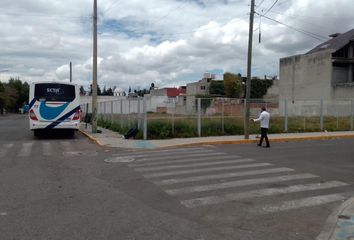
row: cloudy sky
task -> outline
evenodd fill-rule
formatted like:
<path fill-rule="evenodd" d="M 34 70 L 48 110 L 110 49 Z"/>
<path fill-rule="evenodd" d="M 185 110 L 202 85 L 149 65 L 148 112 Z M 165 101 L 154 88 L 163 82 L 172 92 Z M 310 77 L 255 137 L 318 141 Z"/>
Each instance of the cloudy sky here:
<path fill-rule="evenodd" d="M 247 64 L 248 25 L 251 0 L 98 0 L 98 82 L 101 87 L 120 87 L 126 90 L 131 86 L 134 90 L 149 87 L 152 82 L 158 87 L 177 86 L 199 80 L 205 71 L 215 73 L 221 79 L 224 72 L 228 71 L 245 75 Z M 2 8 L 0 15 L 0 78 L 3 82 L 10 77 L 17 77 L 28 82 L 40 80 L 54 80 L 69 81 L 69 62 L 73 62 L 73 81 L 87 88 L 92 80 L 92 16 L 93 0 L 1 0 Z M 354 27 L 353 17 L 354 7 L 353 0 L 256 0 L 256 12 L 254 30 L 253 61 L 252 76 L 279 75 L 279 58 L 302 53 L 327 40 L 329 34 L 348 31 Z M 261 30 L 262 42 L 258 42 L 259 28 Z"/>

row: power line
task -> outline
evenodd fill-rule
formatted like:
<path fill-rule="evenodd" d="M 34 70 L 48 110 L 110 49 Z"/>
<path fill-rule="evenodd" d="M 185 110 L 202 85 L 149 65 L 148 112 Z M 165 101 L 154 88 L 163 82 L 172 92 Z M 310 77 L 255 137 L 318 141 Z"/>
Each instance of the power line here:
<path fill-rule="evenodd" d="M 117 0 L 119 1 L 116 1 L 112 3 L 107 7 L 105 8 L 107 9 L 103 10 L 103 13 L 107 14 L 110 10 L 111 12 L 112 7 L 117 4 L 121 2 L 121 0 Z"/>
<path fill-rule="evenodd" d="M 334 29 L 331 29 L 326 26 L 321 25 L 313 23 L 313 22 L 306 21 L 301 19 L 299 19 L 299 17 L 308 18 L 312 18 L 309 16 L 300 15 L 294 14 L 286 15 L 285 13 L 281 13 L 273 11 L 269 11 L 277 15 L 285 16 L 289 17 L 292 16 L 297 19 L 297 20 L 305 23 L 309 25 L 313 25 L 319 27 L 330 30 L 331 31 Z M 326 18 L 328 18 L 327 15 Z"/>
<path fill-rule="evenodd" d="M 256 7 L 256 9 L 260 7 L 265 0 L 262 0 Z"/>
<path fill-rule="evenodd" d="M 237 18 L 230 21 L 218 26 L 206 28 L 195 30 L 185 32 L 173 33 L 159 34 L 160 37 L 167 36 L 185 35 L 188 34 L 199 32 L 207 31 L 213 29 L 222 27 L 234 22 L 244 20 L 241 18 Z M 141 34 L 145 33 L 143 31 L 131 30 L 126 30 L 122 33 L 134 33 Z M 118 30 L 118 27 L 117 28 Z"/>
<path fill-rule="evenodd" d="M 299 28 L 294 27 L 290 25 L 283 23 L 279 21 L 263 15 L 256 12 L 256 14 L 257 14 L 269 20 L 273 21 L 277 23 L 285 26 L 291 29 L 304 34 L 311 37 L 321 41 L 326 40 L 328 40 L 328 38 L 321 35 L 310 32 Z"/>
<path fill-rule="evenodd" d="M 162 16 L 156 20 L 152 22 L 149 23 L 148 26 L 153 26 L 151 25 L 155 24 L 163 19 L 167 17 L 175 11 L 182 8 L 187 2 L 185 1 L 180 4 L 175 8 L 174 8 L 171 10 L 166 14 Z M 141 29 L 137 28 L 137 29 L 130 30 L 126 30 L 125 32 L 130 33 L 143 33 L 145 32 Z"/>
<path fill-rule="evenodd" d="M 155 22 L 150 23 L 150 25 L 154 24 L 160 21 L 165 18 L 171 14 L 175 11 L 180 9 L 188 2 L 186 1 L 184 2 L 183 2 L 180 4 L 175 8 L 169 11 L 168 13 L 154 21 Z"/>
<path fill-rule="evenodd" d="M 275 0 L 275 1 L 272 5 L 263 15 L 266 15 L 276 4 L 279 0 Z"/>

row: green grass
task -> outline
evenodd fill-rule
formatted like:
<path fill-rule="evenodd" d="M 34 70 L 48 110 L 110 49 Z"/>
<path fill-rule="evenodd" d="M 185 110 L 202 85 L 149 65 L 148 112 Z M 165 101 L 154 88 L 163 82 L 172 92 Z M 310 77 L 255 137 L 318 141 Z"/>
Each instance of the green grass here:
<path fill-rule="evenodd" d="M 198 137 L 197 120 L 196 116 L 183 118 L 179 116 L 173 119 L 170 115 L 162 114 L 149 114 L 147 134 L 148 139 L 160 139 L 179 138 Z M 203 117 L 201 119 L 201 136 L 244 135 L 243 117 L 225 117 L 223 121 L 221 117 Z M 319 117 L 290 117 L 288 120 L 288 132 L 292 133 L 301 132 L 314 132 L 321 131 Z M 105 128 L 124 134 L 131 128 L 138 126 L 138 119 L 133 117 L 121 119 L 117 116 L 113 116 L 113 119 L 109 118 L 103 119 L 102 118 L 98 119 L 98 125 Z M 349 131 L 351 126 L 351 121 L 350 117 L 325 117 L 323 120 L 323 130 L 332 131 Z M 272 117 L 271 119 L 269 133 L 283 133 L 285 121 L 284 117 Z M 259 134 L 259 123 L 254 123 L 250 120 L 250 134 Z M 143 133 L 141 129 L 136 138 L 141 140 L 143 137 Z M 142 119 L 140 119 L 141 126 L 143 122 Z M 121 125 L 121 120 L 123 121 Z"/>

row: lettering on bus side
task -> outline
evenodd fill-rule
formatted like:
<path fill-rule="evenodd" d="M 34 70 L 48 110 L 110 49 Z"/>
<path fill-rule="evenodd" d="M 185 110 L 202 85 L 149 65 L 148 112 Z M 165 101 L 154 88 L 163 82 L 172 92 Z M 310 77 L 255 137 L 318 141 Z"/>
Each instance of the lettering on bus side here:
<path fill-rule="evenodd" d="M 60 88 L 47 88 L 47 93 L 49 93 L 62 94 L 63 92 L 64 91 Z"/>

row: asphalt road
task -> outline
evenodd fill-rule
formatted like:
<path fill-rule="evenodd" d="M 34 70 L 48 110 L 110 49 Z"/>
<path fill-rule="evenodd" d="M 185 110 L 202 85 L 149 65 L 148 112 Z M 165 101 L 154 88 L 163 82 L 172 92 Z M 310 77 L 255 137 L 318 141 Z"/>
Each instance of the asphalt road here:
<path fill-rule="evenodd" d="M 74 138 L 58 135 L 35 138 L 29 130 L 26 115 L 7 115 L 0 118 L 0 239 L 182 239 L 201 240 L 214 239 L 270 239 L 274 240 L 295 239 L 314 239 L 320 232 L 327 218 L 337 206 L 353 195 L 354 169 L 354 139 L 338 140 L 274 143 L 270 149 L 264 149 L 250 144 L 206 146 L 158 151 L 132 151 L 99 147 L 77 132 Z"/>

